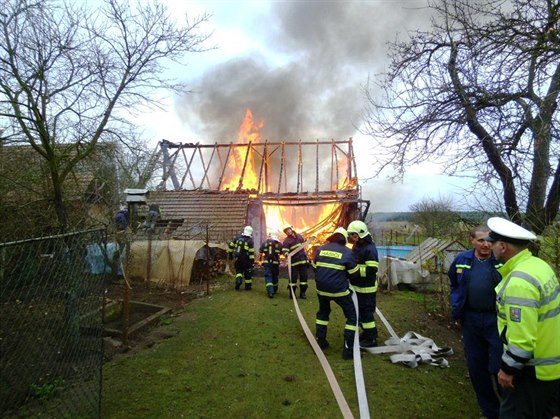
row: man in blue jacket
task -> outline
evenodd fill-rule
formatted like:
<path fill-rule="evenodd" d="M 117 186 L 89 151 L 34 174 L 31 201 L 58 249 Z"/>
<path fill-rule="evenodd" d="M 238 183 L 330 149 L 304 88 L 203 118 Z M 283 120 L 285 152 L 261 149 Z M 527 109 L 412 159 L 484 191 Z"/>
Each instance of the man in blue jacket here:
<path fill-rule="evenodd" d="M 327 243 L 317 249 L 313 262 L 313 266 L 316 272 L 316 285 L 319 303 L 319 309 L 316 315 L 316 338 L 319 346 L 324 350 L 330 346 L 326 338 L 331 308 L 330 304 L 332 300 L 340 306 L 346 318 L 346 322 L 344 330 L 344 346 L 342 354 L 343 359 L 353 359 L 353 346 L 354 338 L 357 328 L 357 314 L 352 298 L 350 287 L 350 279 L 359 274 L 359 268 L 354 253 L 346 247 L 348 236 L 347 231 L 340 226 L 326 239 Z"/>
<path fill-rule="evenodd" d="M 500 282 L 501 277 L 497 270 L 500 265 L 492 254 L 491 244 L 485 240 L 489 232 L 489 228 L 485 226 L 478 226 L 471 231 L 470 237 L 473 248 L 458 255 L 450 266 L 448 274 L 450 281 L 451 292 L 450 297 L 453 320 L 457 320 L 461 323 L 465 356 L 471 382 L 477 397 L 478 403 L 484 416 L 489 419 L 498 418 L 500 404 L 497 392 L 497 379 L 503 347 L 497 328 L 496 299 L 495 287 Z"/>

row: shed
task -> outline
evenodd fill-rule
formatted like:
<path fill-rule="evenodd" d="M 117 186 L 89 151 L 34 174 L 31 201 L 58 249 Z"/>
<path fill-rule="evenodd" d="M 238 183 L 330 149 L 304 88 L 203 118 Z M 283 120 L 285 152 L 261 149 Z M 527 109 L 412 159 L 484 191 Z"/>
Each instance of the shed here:
<path fill-rule="evenodd" d="M 431 272 L 440 272 L 447 273 L 449 267 L 456 256 L 460 253 L 466 250 L 465 246 L 455 240 L 442 240 L 430 237 L 426 239 L 417 247 L 407 255 L 406 260 L 410 262 L 416 263 L 426 268 Z"/>

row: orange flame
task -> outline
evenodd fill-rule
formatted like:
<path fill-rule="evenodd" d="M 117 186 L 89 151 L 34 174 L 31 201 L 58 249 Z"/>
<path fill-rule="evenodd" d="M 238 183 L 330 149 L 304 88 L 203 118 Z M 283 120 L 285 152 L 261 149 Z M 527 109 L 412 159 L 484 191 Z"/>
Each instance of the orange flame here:
<path fill-rule="evenodd" d="M 290 206 L 267 204 L 263 205 L 266 221 L 266 233 L 277 232 L 282 238 L 283 230 L 286 226 L 292 226 L 299 233 L 306 237 L 313 236 L 319 237 L 328 235 L 336 228 L 342 206 L 338 203 L 333 203 L 314 206 Z M 224 176 L 221 190 L 235 190 L 240 189 L 253 190 L 264 189 L 266 185 L 258 184 L 259 179 L 255 163 L 255 157 L 251 148 L 239 147 L 233 147 Z M 237 144 L 260 142 L 261 136 L 260 132 L 264 126 L 264 121 L 255 121 L 251 110 L 247 108 L 244 120 L 240 127 Z M 340 188 L 349 183 L 347 179 L 338 179 Z"/>
<path fill-rule="evenodd" d="M 249 190 L 258 188 L 258 177 L 255 167 L 254 156 L 251 149 L 247 152 L 247 148 L 239 147 L 233 147 L 233 156 L 228 162 L 225 178 L 222 183 L 222 190 L 236 190 L 239 188 Z M 264 126 L 264 121 L 255 122 L 251 110 L 247 108 L 244 120 L 242 122 L 237 140 L 237 144 L 248 143 L 254 143 L 260 141 L 260 131 Z"/>
<path fill-rule="evenodd" d="M 290 206 L 283 206 L 266 204 L 263 206 L 266 218 L 267 232 L 278 232 L 282 237 L 283 229 L 288 226 L 293 226 L 294 230 L 305 236 L 321 236 L 326 233 L 329 234 L 336 228 L 341 208 L 341 204 L 336 203 L 313 206 L 298 207 Z"/>

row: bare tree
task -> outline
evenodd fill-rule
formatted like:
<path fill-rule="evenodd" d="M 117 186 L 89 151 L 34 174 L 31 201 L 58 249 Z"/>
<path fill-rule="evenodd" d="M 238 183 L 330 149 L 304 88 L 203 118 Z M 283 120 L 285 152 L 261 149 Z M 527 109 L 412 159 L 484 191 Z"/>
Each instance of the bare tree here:
<path fill-rule="evenodd" d="M 413 33 L 408 40 L 390 45 L 391 65 L 377 85 L 371 84 L 365 89 L 367 100 L 365 132 L 378 141 L 380 170 L 392 165 L 401 177 L 408 164 L 430 161 L 446 162 L 444 173 L 457 176 L 472 176 L 478 180 L 474 194 L 483 195 L 492 187 L 501 190 L 502 207 L 511 219 L 541 233 L 558 215 L 560 199 L 560 154 L 558 100 L 560 89 L 560 5 L 557 0 L 430 0 L 434 15 L 431 31 Z"/>
<path fill-rule="evenodd" d="M 0 20 L 0 114 L 3 143 L 14 142 L 29 144 L 47 163 L 52 199 L 60 229 L 65 230 L 68 226 L 68 215 L 64 200 L 64 183 L 78 163 L 92 154 L 99 143 L 116 139 L 127 144 L 130 138 L 125 134 L 130 131 L 131 110 L 160 105 L 151 95 L 158 89 L 182 90 L 182 85 L 164 77 L 165 64 L 179 61 L 186 53 L 203 51 L 208 35 L 200 33 L 201 26 L 210 18 L 205 14 L 179 25 L 164 6 L 155 0 L 140 0 L 135 4 L 119 0 L 104 0 L 102 7 L 94 10 L 65 1 L 47 0 L 2 0 Z"/>
<path fill-rule="evenodd" d="M 424 231 L 427 236 L 437 238 L 454 238 L 458 235 L 457 223 L 461 220 L 458 214 L 453 208 L 453 200 L 449 197 L 432 198 L 426 197 L 410 206 L 411 216 L 411 221 L 423 228 Z"/>

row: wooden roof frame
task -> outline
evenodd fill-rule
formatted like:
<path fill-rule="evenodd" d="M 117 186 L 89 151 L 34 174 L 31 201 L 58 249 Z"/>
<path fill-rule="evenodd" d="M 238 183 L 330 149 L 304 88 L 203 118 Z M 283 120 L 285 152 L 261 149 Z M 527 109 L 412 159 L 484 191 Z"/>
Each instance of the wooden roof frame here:
<path fill-rule="evenodd" d="M 312 193 L 318 196 L 325 192 L 341 191 L 337 186 L 343 182 L 350 190 L 359 188 L 355 179 L 357 173 L 352 141 L 352 138 L 344 141 L 315 141 L 246 143 L 212 144 L 188 143 L 173 143 L 163 139 L 160 143 L 160 151 L 163 158 L 163 178 L 157 189 L 162 190 L 201 189 L 222 191 L 224 177 L 235 148 L 244 156 L 241 170 L 237 178 L 237 191 L 245 190 L 244 179 L 249 157 L 257 157 L 260 162 L 258 169 L 258 186 L 256 192 L 262 195 L 307 194 Z M 319 159 L 319 151 L 329 148 L 330 154 L 330 188 L 320 188 L 320 165 L 325 166 L 325 161 Z M 290 159 L 297 155 L 297 177 L 295 190 L 288 190 L 286 170 L 288 166 L 287 159 Z M 303 191 L 304 172 L 308 181 L 311 165 L 315 179 L 313 191 Z M 303 148 L 315 147 L 315 162 L 303 161 Z M 272 185 L 271 173 L 278 174 L 278 182 Z M 194 176 L 194 169 L 202 169 L 202 176 Z M 205 159 L 202 150 L 210 151 L 210 156 Z M 183 171 L 181 178 L 177 174 L 181 167 Z M 219 173 L 219 179 L 215 181 L 215 173 Z"/>

